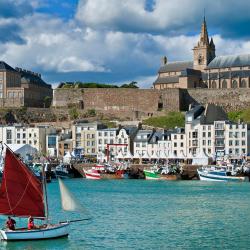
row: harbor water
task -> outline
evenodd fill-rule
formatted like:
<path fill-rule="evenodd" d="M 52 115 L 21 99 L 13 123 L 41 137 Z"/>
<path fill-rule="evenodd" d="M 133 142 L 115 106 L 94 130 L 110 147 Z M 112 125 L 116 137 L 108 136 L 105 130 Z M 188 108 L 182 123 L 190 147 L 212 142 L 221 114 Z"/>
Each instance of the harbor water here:
<path fill-rule="evenodd" d="M 68 238 L 40 241 L 14 242 L 0 242 L 0 249 L 26 249 L 30 250 L 37 249 L 143 249 L 250 249 L 250 183 L 227 183 L 192 181 L 156 181 L 134 180 L 106 180 L 94 181 L 83 179 L 64 180 L 66 185 L 85 208 L 79 215 L 61 211 L 59 188 L 57 180 L 48 185 L 48 194 L 50 214 L 54 222 L 61 221 L 67 219 L 87 218 L 91 217 L 91 220 L 71 224 L 71 232 Z M 4 224 L 5 217 L 1 217 L 0 223 Z M 18 225 L 23 223 L 17 219 Z"/>

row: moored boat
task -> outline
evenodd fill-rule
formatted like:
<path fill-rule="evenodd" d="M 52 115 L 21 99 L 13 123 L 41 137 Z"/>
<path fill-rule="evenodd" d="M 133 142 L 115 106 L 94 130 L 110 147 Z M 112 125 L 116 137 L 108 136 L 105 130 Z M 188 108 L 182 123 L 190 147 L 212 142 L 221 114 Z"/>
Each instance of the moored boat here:
<path fill-rule="evenodd" d="M 171 170 L 171 172 L 168 166 L 162 167 L 163 168 L 158 168 L 156 165 L 149 170 L 144 170 L 145 179 L 148 180 L 176 180 L 180 179 L 180 177 L 179 173 L 176 173 Z"/>
<path fill-rule="evenodd" d="M 226 181 L 235 182 L 240 182 L 249 181 L 249 178 L 246 176 L 238 176 L 231 171 L 229 171 L 225 168 L 210 168 L 206 167 L 208 168 L 197 169 L 197 172 L 199 176 L 199 179 L 203 181 L 221 181 L 228 182 Z"/>
<path fill-rule="evenodd" d="M 83 170 L 85 175 L 85 178 L 88 179 L 97 180 L 101 179 L 101 175 L 99 171 L 95 169 L 92 169 L 88 170 Z"/>

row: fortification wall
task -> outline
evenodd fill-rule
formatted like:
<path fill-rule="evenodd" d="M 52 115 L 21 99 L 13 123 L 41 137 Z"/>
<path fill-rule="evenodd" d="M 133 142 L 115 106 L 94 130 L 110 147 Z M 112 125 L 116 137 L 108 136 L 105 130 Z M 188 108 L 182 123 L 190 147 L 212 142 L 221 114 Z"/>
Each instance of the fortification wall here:
<path fill-rule="evenodd" d="M 87 89 L 58 89 L 54 90 L 53 107 L 67 107 L 76 106 L 82 109 L 87 110 L 94 109 L 98 112 L 111 114 L 115 116 L 122 117 L 120 116 L 127 117 L 138 118 L 144 116 L 150 116 L 161 110 L 176 111 L 180 110 L 180 89 L 173 89 L 161 91 L 154 89 L 128 89 L 124 88 L 118 89 L 102 88 L 89 88 Z"/>
<path fill-rule="evenodd" d="M 183 90 L 183 103 L 186 105 L 192 103 L 199 103 L 204 105 L 208 103 L 213 103 L 223 107 L 226 111 L 232 111 L 244 109 L 246 108 L 250 108 L 250 89 L 246 88 L 247 89 L 193 89 Z"/>

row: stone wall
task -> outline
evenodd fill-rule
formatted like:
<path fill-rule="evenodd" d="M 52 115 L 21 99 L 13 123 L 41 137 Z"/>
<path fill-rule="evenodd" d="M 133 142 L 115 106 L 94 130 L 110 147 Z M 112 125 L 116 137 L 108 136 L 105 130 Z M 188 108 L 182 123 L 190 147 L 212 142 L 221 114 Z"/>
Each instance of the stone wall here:
<path fill-rule="evenodd" d="M 82 109 L 87 110 L 94 109 L 98 112 L 112 115 L 120 117 L 121 116 L 131 118 L 139 118 L 143 116 L 151 116 L 160 111 L 160 110 L 177 111 L 181 109 L 180 96 L 181 94 L 179 89 L 172 89 L 159 91 L 155 89 L 132 89 L 120 88 L 116 89 L 104 88 L 89 88 L 87 89 L 58 89 L 54 90 L 53 107 L 67 107 L 76 106 Z"/>
<path fill-rule="evenodd" d="M 186 89 L 166 89 L 162 90 L 152 89 L 104 89 L 90 88 L 88 89 L 58 89 L 54 90 L 53 107 L 58 108 L 68 108 L 75 106 L 85 111 L 93 109 L 99 113 L 107 114 L 113 117 L 127 118 L 132 119 L 137 119 L 149 117 L 155 115 L 163 115 L 167 111 L 183 111 L 188 110 L 189 104 L 198 103 L 202 104 L 213 103 L 223 107 L 227 111 L 239 110 L 250 107 L 250 89 Z"/>
<path fill-rule="evenodd" d="M 204 105 L 208 103 L 213 103 L 223 107 L 226 111 L 232 111 L 250 108 L 250 89 L 246 88 L 242 89 L 192 89 L 184 90 L 182 91 L 183 95 L 183 102 L 186 106 L 191 103 L 199 103 Z"/>

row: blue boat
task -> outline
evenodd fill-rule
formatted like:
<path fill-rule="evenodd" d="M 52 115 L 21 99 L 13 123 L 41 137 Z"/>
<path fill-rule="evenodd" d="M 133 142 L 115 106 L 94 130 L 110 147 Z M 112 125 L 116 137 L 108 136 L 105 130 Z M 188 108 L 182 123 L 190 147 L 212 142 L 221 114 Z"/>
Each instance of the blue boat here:
<path fill-rule="evenodd" d="M 206 168 L 199 169 L 197 170 L 199 177 L 199 179 L 203 181 L 227 181 L 240 182 L 249 181 L 249 178 L 246 176 L 238 176 L 234 174 L 234 171 L 229 171 L 225 168 L 214 168 L 216 167 L 208 168 L 208 167 Z"/>

